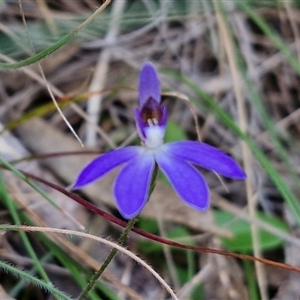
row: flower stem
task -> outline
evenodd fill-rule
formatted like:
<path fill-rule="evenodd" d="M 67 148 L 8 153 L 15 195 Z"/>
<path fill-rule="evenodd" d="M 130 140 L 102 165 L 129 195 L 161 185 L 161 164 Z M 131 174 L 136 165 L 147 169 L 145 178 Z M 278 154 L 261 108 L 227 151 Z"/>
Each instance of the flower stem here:
<path fill-rule="evenodd" d="M 107 257 L 104 262 L 101 266 L 99 270 L 94 273 L 87 286 L 78 298 L 78 300 L 83 300 L 87 298 L 89 292 L 94 286 L 99 278 L 117 253 L 118 249 L 114 248 Z M 129 220 L 129 221 L 124 231 L 119 238 L 117 244 L 119 245 L 123 245 L 131 230 L 134 226 L 134 224 L 139 220 L 139 216 Z"/>
<path fill-rule="evenodd" d="M 99 270 L 94 273 L 87 286 L 77 299 L 79 300 L 83 300 L 87 298 L 88 294 L 94 286 L 99 278 L 112 260 L 117 253 L 119 251 L 115 248 L 114 248 L 107 257 L 104 262 L 101 266 Z M 118 245 L 123 245 L 131 230 L 138 221 L 139 217 L 137 216 L 132 219 L 128 221 L 127 225 L 124 230 L 124 231 L 119 238 L 117 242 Z M 152 177 L 149 191 L 148 200 L 155 187 L 155 183 L 158 171 L 158 169 L 157 165 L 155 165 Z"/>

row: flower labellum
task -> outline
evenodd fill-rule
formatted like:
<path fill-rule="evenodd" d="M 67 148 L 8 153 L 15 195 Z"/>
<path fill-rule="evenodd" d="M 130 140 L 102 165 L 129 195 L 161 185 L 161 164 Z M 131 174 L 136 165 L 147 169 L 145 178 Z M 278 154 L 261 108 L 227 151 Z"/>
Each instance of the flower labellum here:
<path fill-rule="evenodd" d="M 140 72 L 139 81 L 139 106 L 135 112 L 136 127 L 142 144 L 141 146 L 130 146 L 110 151 L 94 159 L 82 170 L 72 188 L 79 189 L 99 179 L 117 166 L 123 165 L 114 183 L 113 189 L 118 209 L 122 216 L 127 219 L 133 218 L 139 214 L 147 203 L 153 173 L 156 165 L 166 176 L 178 196 L 190 207 L 203 211 L 207 210 L 209 203 L 209 190 L 206 182 L 202 175 L 193 165 L 199 166 L 215 172 L 226 177 L 240 180 L 244 180 L 246 176 L 240 166 L 229 156 L 216 148 L 204 143 L 193 141 L 180 141 L 169 143 L 164 143 L 164 138 L 167 121 L 167 108 L 161 104 L 161 97 L 160 82 L 154 65 L 149 62 L 144 64 Z"/>

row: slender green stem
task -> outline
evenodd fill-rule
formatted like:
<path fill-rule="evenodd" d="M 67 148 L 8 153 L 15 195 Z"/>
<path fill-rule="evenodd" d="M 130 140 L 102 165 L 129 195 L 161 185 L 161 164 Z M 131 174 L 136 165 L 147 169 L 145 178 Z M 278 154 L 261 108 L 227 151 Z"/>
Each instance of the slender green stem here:
<path fill-rule="evenodd" d="M 0 269 L 2 269 L 8 273 L 11 273 L 15 275 L 20 278 L 25 279 L 31 283 L 35 284 L 37 287 L 41 287 L 48 291 L 59 299 L 68 300 L 73 300 L 70 297 L 56 288 L 51 284 L 37 278 L 31 275 L 27 272 L 20 270 L 17 268 L 11 265 L 0 260 Z"/>
<path fill-rule="evenodd" d="M 89 292 L 94 286 L 99 278 L 112 260 L 117 253 L 119 251 L 115 248 L 114 248 L 107 257 L 104 262 L 101 266 L 99 270 L 96 271 L 90 280 L 87 287 L 85 289 L 78 298 L 78 300 L 82 300 L 87 298 Z M 137 216 L 129 221 L 124 231 L 121 235 L 118 240 L 118 245 L 123 245 L 131 230 L 139 219 Z"/>
<path fill-rule="evenodd" d="M 79 300 L 83 300 L 87 298 L 89 292 L 94 286 L 104 271 L 117 253 L 118 251 L 115 247 L 110 253 L 98 271 L 96 271 L 90 280 L 87 287 L 84 290 L 77 299 Z M 130 232 L 139 219 L 139 217 L 137 216 L 129 221 L 123 232 L 119 238 L 117 243 L 119 244 L 117 245 L 123 245 Z M 158 171 L 158 169 L 157 165 L 155 165 L 152 177 L 149 191 L 148 196 L 148 200 L 155 187 L 155 183 Z"/>

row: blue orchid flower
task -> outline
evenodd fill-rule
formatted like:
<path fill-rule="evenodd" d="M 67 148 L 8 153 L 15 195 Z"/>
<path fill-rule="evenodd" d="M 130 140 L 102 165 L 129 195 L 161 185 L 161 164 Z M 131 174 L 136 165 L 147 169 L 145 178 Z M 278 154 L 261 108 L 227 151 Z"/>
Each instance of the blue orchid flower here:
<path fill-rule="evenodd" d="M 209 190 L 206 182 L 202 175 L 193 165 L 199 166 L 215 172 L 226 177 L 242 180 L 247 177 L 239 165 L 229 156 L 216 148 L 204 143 L 193 141 L 178 141 L 170 143 L 164 143 L 164 138 L 167 122 L 167 108 L 161 104 L 161 97 L 160 82 L 154 65 L 148 62 L 142 67 L 139 78 L 139 107 L 135 112 L 135 118 L 138 134 L 141 140 L 141 146 L 130 146 L 110 151 L 94 159 L 80 173 L 72 189 L 79 189 L 99 179 L 118 166 L 123 165 L 114 183 L 113 189 L 118 209 L 122 216 L 127 219 L 131 219 L 139 214 L 147 203 L 154 171 L 157 166 L 166 176 L 178 196 L 188 205 L 201 211 L 207 210 L 209 203 Z"/>

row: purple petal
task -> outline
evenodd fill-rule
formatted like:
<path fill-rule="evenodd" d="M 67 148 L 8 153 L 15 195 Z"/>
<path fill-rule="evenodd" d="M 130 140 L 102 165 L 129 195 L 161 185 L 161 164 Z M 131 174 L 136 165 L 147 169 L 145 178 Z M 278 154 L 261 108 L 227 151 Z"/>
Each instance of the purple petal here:
<path fill-rule="evenodd" d="M 119 211 L 124 218 L 130 219 L 138 215 L 141 211 L 147 202 L 149 195 L 149 190 L 155 163 L 154 157 L 152 153 L 148 152 L 144 152 L 137 157 L 132 160 L 122 169 L 118 175 L 114 184 L 114 192 L 117 204 Z"/>
<path fill-rule="evenodd" d="M 223 176 L 235 179 L 245 179 L 246 175 L 240 166 L 229 156 L 227 154 L 216 148 L 207 144 L 193 141 L 178 141 L 180 142 L 175 142 L 164 145 L 164 149 L 171 155 L 180 159 L 185 160 L 202 167 L 216 172 Z"/>
<path fill-rule="evenodd" d="M 83 187 L 91 183 L 100 178 L 110 171 L 114 168 L 130 160 L 135 157 L 141 152 L 142 148 L 137 146 L 129 146 L 131 147 L 126 147 L 110 151 L 102 155 L 97 157 L 93 160 L 82 170 L 74 184 L 72 189 L 78 189 Z"/>
<path fill-rule="evenodd" d="M 187 204 L 193 208 L 203 211 L 207 210 L 209 203 L 209 190 L 207 186 L 206 182 L 202 175 L 190 164 L 182 160 L 172 156 L 163 151 L 161 151 L 156 153 L 156 161 L 159 167 L 163 172 L 170 182 L 175 191 L 180 198 Z"/>
<path fill-rule="evenodd" d="M 135 121 L 138 134 L 141 140 L 144 140 L 145 138 L 144 128 L 146 127 L 144 123 L 141 118 L 141 113 L 139 109 L 137 108 L 136 107 L 135 114 Z"/>
<path fill-rule="evenodd" d="M 154 66 L 152 63 L 149 62 L 144 64 L 140 72 L 139 79 L 139 107 L 142 108 L 143 106 L 149 98 L 152 98 L 160 104 L 161 98 L 160 82 L 158 76 L 158 75 Z"/>
<path fill-rule="evenodd" d="M 161 126 L 165 126 L 163 127 L 166 128 L 167 124 L 168 117 L 167 108 L 166 106 L 161 106 L 162 108 L 162 117 L 160 121 L 159 120 L 159 125 Z"/>

